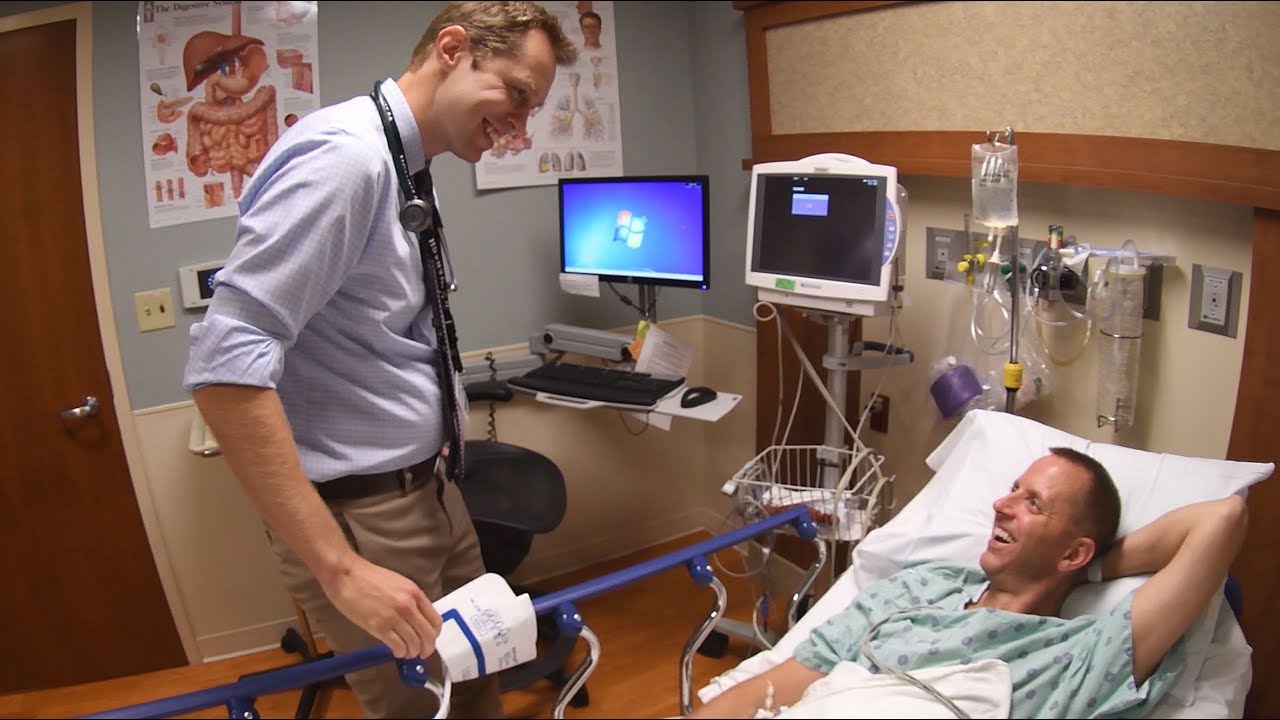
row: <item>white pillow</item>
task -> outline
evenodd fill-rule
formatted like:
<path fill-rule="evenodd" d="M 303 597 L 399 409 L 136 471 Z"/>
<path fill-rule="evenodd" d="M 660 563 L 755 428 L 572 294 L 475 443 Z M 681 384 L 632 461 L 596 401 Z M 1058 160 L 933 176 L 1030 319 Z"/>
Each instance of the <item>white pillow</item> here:
<path fill-rule="evenodd" d="M 1249 486 L 1272 475 L 1274 464 L 1205 459 L 1150 452 L 1088 440 L 1021 416 L 985 410 L 971 410 L 926 460 L 935 477 L 889 522 L 868 534 L 853 553 L 853 569 L 860 588 L 910 565 L 939 560 L 976 565 L 990 535 L 994 512 L 991 503 L 1004 494 L 1029 464 L 1056 446 L 1070 447 L 1092 455 L 1109 470 L 1123 503 L 1118 535 L 1126 534 L 1181 506 L 1236 494 L 1245 495 Z M 1185 705 L 1194 700 L 1194 684 L 1216 627 L 1222 595 L 1216 595 L 1186 639 L 1186 665 L 1169 692 Z M 1068 618 L 1083 614 L 1103 614 L 1146 578 L 1130 577 L 1079 588 L 1065 601 L 1063 615 Z"/>

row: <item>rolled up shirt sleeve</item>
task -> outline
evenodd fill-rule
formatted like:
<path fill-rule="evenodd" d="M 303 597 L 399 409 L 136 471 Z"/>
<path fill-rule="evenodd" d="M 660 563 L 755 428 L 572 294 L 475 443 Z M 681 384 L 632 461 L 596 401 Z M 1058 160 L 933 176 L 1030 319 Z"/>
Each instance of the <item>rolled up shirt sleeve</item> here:
<path fill-rule="evenodd" d="M 377 152 L 370 152 L 363 139 L 335 130 L 286 147 L 266 157 L 241 199 L 236 245 L 226 266 L 216 276 L 215 294 L 204 319 L 190 328 L 188 361 L 182 383 L 188 392 L 209 384 L 235 384 L 275 389 L 282 375 L 286 351 L 294 344 L 305 325 L 341 286 L 368 244 L 376 193 L 388 183 Z"/>

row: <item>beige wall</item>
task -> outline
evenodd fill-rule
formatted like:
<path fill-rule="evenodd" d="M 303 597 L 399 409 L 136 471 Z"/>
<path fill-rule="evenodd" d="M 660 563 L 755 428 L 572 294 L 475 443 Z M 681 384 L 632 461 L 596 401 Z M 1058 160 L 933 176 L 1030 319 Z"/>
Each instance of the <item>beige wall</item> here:
<path fill-rule="evenodd" d="M 1066 233 L 1097 248 L 1117 249 L 1129 238 L 1143 251 L 1176 256 L 1176 265 L 1164 270 L 1160 321 L 1144 321 L 1137 417 L 1134 427 L 1119 433 L 1097 428 L 1095 401 L 1097 382 L 1096 346 L 1091 342 L 1079 360 L 1066 367 L 1049 366 L 1050 395 L 1027 406 L 1022 414 L 1084 437 L 1151 450 L 1219 458 L 1225 457 L 1232 422 L 1245 333 L 1250 265 L 1250 209 L 1135 192 L 1112 191 L 1023 183 L 1018 191 L 1022 238 L 1042 239 L 1051 223 L 1064 225 Z M 950 353 L 976 362 L 982 358 L 969 337 L 970 295 L 962 283 L 925 279 L 925 228 L 963 229 L 963 214 L 971 209 L 969 181 L 942 178 L 908 177 L 899 180 L 910 194 L 907 247 L 909 305 L 901 315 L 901 339 L 916 355 L 913 367 L 866 373 L 861 383 L 864 402 L 881 382 L 891 402 L 889 434 L 866 432 L 865 441 L 885 453 L 889 470 L 897 474 L 898 507 L 922 487 L 929 475 L 924 458 L 955 424 L 942 419 L 928 392 L 930 365 Z M 1244 272 L 1241 324 L 1236 339 L 1187 328 L 1192 262 Z M 1064 359 L 1082 341 L 1083 333 L 1077 328 L 1046 329 L 1046 336 Z M 879 319 L 864 324 L 864 338 L 881 341 L 888 336 L 888 321 Z M 1007 355 L 986 358 L 987 367 L 1000 367 Z"/>
<path fill-rule="evenodd" d="M 663 328 L 698 348 L 689 380 L 745 396 L 742 402 L 716 424 L 675 418 L 669 431 L 643 427 L 640 421 L 606 409 L 578 410 L 542 404 L 525 394 L 497 408 L 498 439 L 542 451 L 562 468 L 568 485 L 568 514 L 558 530 L 538 538 L 517 579 L 528 581 L 577 568 L 701 529 L 718 530 L 728 505 L 718 488 L 754 454 L 755 330 L 702 316 L 664 321 Z M 284 629 L 294 622 L 293 607 L 281 587 L 256 513 L 220 457 L 202 458 L 187 451 L 187 434 L 195 408 L 190 402 L 136 411 L 135 416 L 151 496 L 159 519 L 160 534 L 198 650 L 198 659 L 208 659 L 277 645 Z M 479 438 L 487 434 L 487 407 L 479 403 L 473 407 L 469 436 Z"/>
<path fill-rule="evenodd" d="M 831 17 L 770 30 L 767 38 L 771 115 L 774 133 L 904 130 L 965 130 L 1012 127 L 1024 131 L 1142 137 L 1280 149 L 1280 45 L 1273 36 L 1280 21 L 1280 2 L 1000 2 L 970 0 L 962 2 L 926 2 Z"/>

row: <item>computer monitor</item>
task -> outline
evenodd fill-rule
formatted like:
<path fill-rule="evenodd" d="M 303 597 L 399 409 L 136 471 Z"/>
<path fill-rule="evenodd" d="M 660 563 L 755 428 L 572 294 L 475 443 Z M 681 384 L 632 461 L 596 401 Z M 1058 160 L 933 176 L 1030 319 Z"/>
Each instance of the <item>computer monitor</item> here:
<path fill-rule="evenodd" d="M 559 189 L 561 272 L 596 275 L 601 281 L 708 289 L 710 244 L 709 221 L 709 177 L 704 174 L 624 177 L 560 178 Z"/>
<path fill-rule="evenodd" d="M 794 161 L 763 163 L 753 166 L 749 199 L 745 284 L 756 287 L 759 300 L 860 316 L 885 315 L 892 307 L 890 300 L 902 275 L 900 241 L 905 232 L 905 218 L 899 203 L 906 200 L 898 184 L 896 167 L 873 164 L 855 156 L 829 153 Z"/>

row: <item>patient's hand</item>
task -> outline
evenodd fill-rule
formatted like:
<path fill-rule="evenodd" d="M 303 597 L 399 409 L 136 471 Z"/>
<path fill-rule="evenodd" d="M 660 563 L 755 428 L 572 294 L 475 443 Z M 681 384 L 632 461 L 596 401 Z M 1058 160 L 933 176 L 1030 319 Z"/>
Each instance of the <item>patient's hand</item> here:
<path fill-rule="evenodd" d="M 807 688 L 826 675 L 802 664 L 792 657 L 784 662 L 731 688 L 687 716 L 691 718 L 753 718 L 759 710 L 793 705 L 799 701 Z M 770 685 L 773 689 L 772 701 L 767 703 Z"/>

